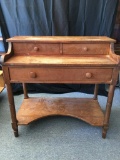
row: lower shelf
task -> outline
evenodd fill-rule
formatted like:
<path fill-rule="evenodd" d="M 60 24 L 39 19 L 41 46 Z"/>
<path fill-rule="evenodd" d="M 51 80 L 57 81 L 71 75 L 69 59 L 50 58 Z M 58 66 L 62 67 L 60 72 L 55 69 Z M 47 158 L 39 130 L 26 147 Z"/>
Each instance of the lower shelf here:
<path fill-rule="evenodd" d="M 64 116 L 70 116 L 81 119 L 82 120 L 94 126 L 103 126 L 104 116 L 104 115 L 97 100 L 90 99 L 86 98 L 27 98 L 29 99 L 24 99 L 22 104 L 17 114 L 18 125 L 26 125 L 33 121 L 37 120 L 37 119 L 49 116 L 61 115 Z"/>

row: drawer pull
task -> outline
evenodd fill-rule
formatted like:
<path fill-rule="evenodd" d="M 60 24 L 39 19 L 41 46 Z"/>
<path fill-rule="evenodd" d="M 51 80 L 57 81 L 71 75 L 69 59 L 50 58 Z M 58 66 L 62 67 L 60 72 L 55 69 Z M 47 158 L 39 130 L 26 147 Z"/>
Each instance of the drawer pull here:
<path fill-rule="evenodd" d="M 83 48 L 84 51 L 88 51 L 88 48 L 86 47 Z"/>
<path fill-rule="evenodd" d="M 34 72 L 30 72 L 30 78 L 36 78 L 37 76 L 38 75 Z"/>
<path fill-rule="evenodd" d="M 92 73 L 88 73 L 90 72 L 86 73 L 86 78 L 91 78 L 92 77 Z"/>
<path fill-rule="evenodd" d="M 40 49 L 38 47 L 34 47 L 34 51 L 38 51 Z"/>

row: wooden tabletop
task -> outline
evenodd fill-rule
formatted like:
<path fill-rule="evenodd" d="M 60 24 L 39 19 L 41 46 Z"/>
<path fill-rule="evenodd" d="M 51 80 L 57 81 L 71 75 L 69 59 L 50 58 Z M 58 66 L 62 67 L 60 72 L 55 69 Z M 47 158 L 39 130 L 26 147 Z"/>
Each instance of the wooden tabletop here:
<path fill-rule="evenodd" d="M 37 42 L 50 42 L 55 43 L 60 42 L 58 43 L 62 42 L 60 43 L 65 42 L 63 43 L 67 42 L 65 43 L 76 42 L 95 42 L 93 43 L 98 42 L 116 42 L 115 40 L 105 36 L 17 36 L 7 39 L 7 42 L 28 42 L 32 41 Z"/>

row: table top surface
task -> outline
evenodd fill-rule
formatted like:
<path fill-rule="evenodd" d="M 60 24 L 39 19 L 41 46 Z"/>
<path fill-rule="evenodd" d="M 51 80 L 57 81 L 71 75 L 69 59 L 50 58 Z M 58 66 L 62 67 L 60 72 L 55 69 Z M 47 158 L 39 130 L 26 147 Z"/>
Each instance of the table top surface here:
<path fill-rule="evenodd" d="M 67 42 L 65 43 L 69 42 L 67 43 L 74 42 L 95 42 L 93 43 L 98 42 L 117 42 L 113 39 L 105 36 L 17 36 L 7 39 L 7 42 L 28 42 L 32 41 L 41 42 L 39 41 L 44 42 L 51 42 L 53 43 L 62 42 L 60 43 L 64 42 L 62 43 Z"/>

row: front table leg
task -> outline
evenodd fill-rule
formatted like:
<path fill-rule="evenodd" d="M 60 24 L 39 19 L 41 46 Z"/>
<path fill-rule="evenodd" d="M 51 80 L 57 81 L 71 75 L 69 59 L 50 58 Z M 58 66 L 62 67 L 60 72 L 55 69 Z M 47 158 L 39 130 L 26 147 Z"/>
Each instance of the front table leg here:
<path fill-rule="evenodd" d="M 7 84 L 7 91 L 8 95 L 9 105 L 11 114 L 12 124 L 11 122 L 14 133 L 14 136 L 17 137 L 18 137 L 18 126 L 16 116 L 16 112 L 14 103 L 14 99 L 12 91 L 12 87 L 11 84 Z"/>
<path fill-rule="evenodd" d="M 106 108 L 105 116 L 103 126 L 102 137 L 105 138 L 106 138 L 106 134 L 109 127 L 109 121 L 111 110 L 112 104 L 114 93 L 114 91 L 115 85 L 110 85 L 109 90 L 108 97 L 107 101 Z"/>

